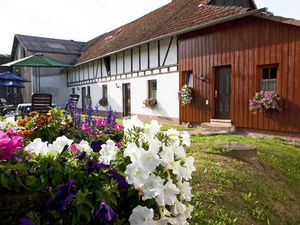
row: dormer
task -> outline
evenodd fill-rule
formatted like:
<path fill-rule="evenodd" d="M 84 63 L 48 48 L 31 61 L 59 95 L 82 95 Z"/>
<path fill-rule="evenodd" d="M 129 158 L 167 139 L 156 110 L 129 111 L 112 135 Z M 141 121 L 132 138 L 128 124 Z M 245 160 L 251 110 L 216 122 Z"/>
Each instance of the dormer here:
<path fill-rule="evenodd" d="M 211 5 L 224 6 L 237 6 L 245 8 L 255 9 L 257 8 L 255 3 L 254 0 L 212 0 L 208 3 Z"/>

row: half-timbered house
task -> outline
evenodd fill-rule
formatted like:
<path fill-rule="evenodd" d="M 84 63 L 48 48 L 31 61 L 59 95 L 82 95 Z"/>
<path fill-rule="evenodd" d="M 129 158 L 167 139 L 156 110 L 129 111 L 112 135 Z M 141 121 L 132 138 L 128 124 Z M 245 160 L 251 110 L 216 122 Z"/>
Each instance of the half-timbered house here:
<path fill-rule="evenodd" d="M 80 107 L 85 108 L 85 96 L 90 96 L 94 107 L 102 97 L 107 98 L 109 105 L 123 116 L 136 114 L 145 119 L 157 118 L 175 122 L 189 122 L 197 124 L 208 122 L 212 119 L 223 119 L 230 120 L 235 126 L 240 127 L 292 132 L 300 132 L 300 67 L 300 22 L 296 20 L 276 17 L 265 8 L 257 9 L 254 0 L 174 0 L 168 4 L 130 23 L 109 32 L 101 35 L 86 43 L 72 68 L 66 71 L 68 94 L 74 93 L 81 95 Z M 248 108 L 249 99 L 261 90 L 274 90 L 282 97 L 282 111 L 275 111 L 253 115 Z M 178 92 L 185 83 L 193 87 L 194 95 L 193 101 L 187 105 L 182 105 L 178 99 Z M 152 97 L 157 99 L 157 105 L 152 108 L 145 107 L 144 100 Z M 104 111 L 105 107 L 98 108 Z"/>

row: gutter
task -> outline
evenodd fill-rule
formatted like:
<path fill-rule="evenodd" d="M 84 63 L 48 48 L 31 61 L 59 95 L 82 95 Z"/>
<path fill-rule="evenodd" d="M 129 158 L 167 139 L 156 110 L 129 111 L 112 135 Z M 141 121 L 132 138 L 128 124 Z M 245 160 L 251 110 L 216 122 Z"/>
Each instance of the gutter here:
<path fill-rule="evenodd" d="M 248 11 L 248 12 L 230 17 L 228 17 L 221 19 L 208 23 L 203 24 L 194 26 L 189 28 L 159 36 L 133 45 L 114 51 L 83 62 L 73 65 L 73 67 L 79 66 L 83 64 L 88 63 L 95 60 L 114 54 L 120 52 L 139 46 L 145 44 L 162 39 L 173 36 L 175 36 L 190 32 L 201 29 L 231 21 L 242 18 L 259 13 L 268 11 L 267 10 L 266 6 L 265 8 L 257 9 Z"/>

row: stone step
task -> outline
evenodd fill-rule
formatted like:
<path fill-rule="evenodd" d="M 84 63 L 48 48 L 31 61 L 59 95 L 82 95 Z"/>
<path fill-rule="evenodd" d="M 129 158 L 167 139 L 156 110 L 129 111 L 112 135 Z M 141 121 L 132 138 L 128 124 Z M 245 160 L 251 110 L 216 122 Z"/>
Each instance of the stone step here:
<path fill-rule="evenodd" d="M 215 122 L 220 123 L 227 123 L 231 124 L 231 120 L 223 119 L 210 119 L 210 122 L 213 123 Z"/>
<path fill-rule="evenodd" d="M 204 130 L 200 130 L 200 132 L 198 132 L 202 135 L 205 135 L 210 136 L 222 134 L 227 134 L 230 132 L 226 131 L 212 131 Z"/>
<path fill-rule="evenodd" d="M 220 132 L 231 133 L 235 131 L 235 127 L 231 124 L 227 123 L 222 123 L 212 122 L 210 123 L 202 123 L 200 128 L 200 132 Z"/>

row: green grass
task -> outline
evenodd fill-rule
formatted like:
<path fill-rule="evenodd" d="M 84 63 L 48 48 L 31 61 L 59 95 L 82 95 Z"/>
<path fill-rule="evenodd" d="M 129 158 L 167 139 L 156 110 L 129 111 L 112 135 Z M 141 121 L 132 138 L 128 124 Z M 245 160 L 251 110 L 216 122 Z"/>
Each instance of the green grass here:
<path fill-rule="evenodd" d="M 196 136 L 192 137 L 193 145 L 187 149 L 189 155 L 195 156 L 195 165 L 197 170 L 193 175 L 192 183 L 194 195 L 193 204 L 195 207 L 191 224 L 214 224 L 218 225 L 237 224 L 300 224 L 300 148 L 289 144 L 285 141 L 277 138 L 253 138 L 234 135 L 207 136 Z M 226 141 L 233 140 L 246 143 L 256 144 L 258 151 L 259 167 L 222 155 L 217 143 Z"/>
<path fill-rule="evenodd" d="M 195 128 L 187 128 L 186 126 L 180 125 L 163 124 L 161 124 L 161 125 L 161 130 L 165 131 L 172 128 L 175 129 L 177 129 L 179 131 L 185 131 L 192 130 Z M 123 119 L 118 119 L 115 121 L 119 124 L 123 124 Z"/>

